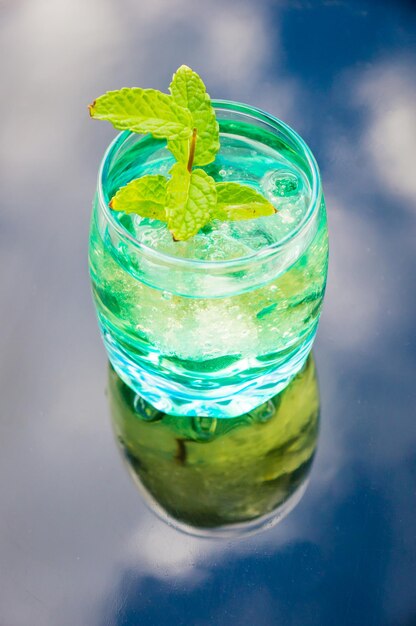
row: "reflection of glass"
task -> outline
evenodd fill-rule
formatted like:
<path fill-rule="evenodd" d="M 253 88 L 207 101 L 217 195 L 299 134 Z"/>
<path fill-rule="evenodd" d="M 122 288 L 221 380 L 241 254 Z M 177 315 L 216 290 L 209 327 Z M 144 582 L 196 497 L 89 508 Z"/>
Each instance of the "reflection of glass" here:
<path fill-rule="evenodd" d="M 153 510 L 168 522 L 188 532 L 205 536 L 236 534 L 257 530 L 275 523 L 281 519 L 298 503 L 304 492 L 317 441 L 319 414 L 319 395 L 314 363 L 311 356 L 302 370 L 282 392 L 250 413 L 226 420 L 203 417 L 173 417 L 154 409 L 124 383 L 111 367 L 109 374 L 110 403 L 114 429 L 131 474 Z"/>
<path fill-rule="evenodd" d="M 233 103 L 217 102 L 216 108 L 221 130 L 221 149 L 215 162 L 204 168 L 218 181 L 234 180 L 252 185 L 273 200 L 279 208 L 277 216 L 234 222 L 216 222 L 188 242 L 175 243 L 161 221 L 140 219 L 108 209 L 109 199 L 118 188 L 137 176 L 167 172 L 172 163 L 172 157 L 161 140 L 124 133 L 113 142 L 103 161 L 91 227 L 90 264 L 94 295 L 101 328 L 110 360 L 121 377 L 155 407 L 170 414 L 223 416 L 232 417 L 251 410 L 280 391 L 302 366 L 310 350 L 316 331 L 326 279 L 327 259 L 327 238 L 326 215 L 319 174 L 314 158 L 300 137 L 277 119 L 250 107 Z"/>

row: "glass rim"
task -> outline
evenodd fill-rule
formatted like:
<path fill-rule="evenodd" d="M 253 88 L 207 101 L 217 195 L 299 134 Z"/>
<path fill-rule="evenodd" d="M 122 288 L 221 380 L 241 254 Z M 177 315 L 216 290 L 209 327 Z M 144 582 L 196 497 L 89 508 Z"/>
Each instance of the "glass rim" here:
<path fill-rule="evenodd" d="M 275 130 L 279 130 L 292 139 L 305 157 L 312 177 L 311 194 L 307 208 L 303 217 L 297 226 L 281 240 L 247 255 L 227 260 L 205 260 L 177 257 L 154 249 L 139 241 L 116 220 L 113 212 L 104 199 L 104 180 L 105 167 L 116 150 L 131 136 L 137 134 L 131 131 L 121 131 L 109 145 L 105 152 L 99 168 L 97 191 L 100 208 L 108 222 L 124 240 L 126 240 L 143 254 L 157 261 L 186 268 L 192 268 L 197 270 L 230 269 L 257 262 L 279 253 L 288 248 L 306 231 L 312 219 L 319 209 L 321 201 L 322 192 L 319 169 L 315 157 L 307 144 L 297 132 L 284 122 L 259 108 L 235 101 L 213 99 L 212 104 L 216 109 L 233 111 L 267 124 Z"/>

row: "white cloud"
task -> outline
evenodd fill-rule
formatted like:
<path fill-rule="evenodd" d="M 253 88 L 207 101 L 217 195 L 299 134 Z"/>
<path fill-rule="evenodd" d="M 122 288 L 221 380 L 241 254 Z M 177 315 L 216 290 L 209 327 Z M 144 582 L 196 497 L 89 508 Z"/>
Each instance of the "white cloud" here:
<path fill-rule="evenodd" d="M 55 175 L 66 176 L 69 155 L 80 154 L 74 139 L 79 138 L 79 122 L 82 118 L 79 100 L 79 93 L 88 93 L 89 82 L 106 67 L 110 60 L 108 41 L 112 42 L 112 53 L 117 59 L 117 48 L 121 40 L 120 23 L 117 12 L 109 2 L 94 0 L 90 2 L 59 0 L 38 0 L 19 3 L 11 10 L 7 21 L 3 22 L 2 41 L 9 54 L 2 56 L 0 62 L 3 90 L 9 96 L 0 100 L 0 116 L 8 122 L 2 125 L 2 140 L 0 148 L 0 156 L 3 172 L 7 175 L 9 183 L 30 185 L 38 182 L 40 176 L 49 178 L 52 168 Z M 87 95 L 86 102 L 82 109 L 86 116 Z M 9 55 L 14 59 L 11 64 Z"/>
<path fill-rule="evenodd" d="M 416 147 L 416 81 L 413 62 L 403 60 L 381 62 L 374 67 L 362 73 L 356 82 L 353 99 L 357 104 L 366 106 L 368 125 L 364 132 L 361 145 L 378 175 L 381 186 L 407 201 L 407 209 L 416 215 L 416 178 L 414 170 Z"/>
<path fill-rule="evenodd" d="M 215 73 L 220 87 L 226 85 L 230 88 L 243 85 L 245 89 L 254 89 L 253 81 L 264 78 L 263 64 L 267 61 L 267 55 L 271 47 L 270 35 L 265 18 L 264 12 L 258 11 L 259 7 L 250 7 L 243 4 L 239 7 L 223 5 L 216 11 L 209 11 L 206 35 L 205 47 L 212 66 L 212 73 Z"/>

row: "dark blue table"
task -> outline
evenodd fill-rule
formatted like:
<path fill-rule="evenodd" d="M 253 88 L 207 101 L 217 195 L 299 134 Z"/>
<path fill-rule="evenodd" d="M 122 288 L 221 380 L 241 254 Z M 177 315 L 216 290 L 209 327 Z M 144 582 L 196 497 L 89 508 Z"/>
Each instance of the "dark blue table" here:
<path fill-rule="evenodd" d="M 0 1 L 1 130 L 0 299 L 0 447 L 0 626 L 179 626 L 413 626 L 416 622 L 416 390 L 415 293 L 416 203 L 416 17 L 411 3 L 393 2 L 194 0 L 50 0 Z M 299 504 L 280 524 L 257 535 L 222 539 L 203 539 L 182 534 L 157 518 L 147 507 L 123 465 L 112 430 L 107 390 L 107 362 L 97 329 L 87 274 L 88 221 L 99 161 L 114 133 L 108 125 L 89 122 L 86 105 L 105 90 L 135 85 L 165 88 L 173 71 L 186 62 L 202 74 L 212 96 L 248 102 L 285 120 L 302 134 L 316 154 L 322 173 L 329 215 L 331 251 L 328 290 L 315 352 L 321 398 L 321 428 L 309 485 Z"/>

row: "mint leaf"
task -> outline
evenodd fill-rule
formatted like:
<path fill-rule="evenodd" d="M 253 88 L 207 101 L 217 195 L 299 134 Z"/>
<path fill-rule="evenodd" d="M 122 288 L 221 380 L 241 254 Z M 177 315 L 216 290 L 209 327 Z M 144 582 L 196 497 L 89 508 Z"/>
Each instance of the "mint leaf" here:
<path fill-rule="evenodd" d="M 117 191 L 109 204 L 111 209 L 166 221 L 175 240 L 186 240 L 194 235 L 213 218 L 224 220 L 241 220 L 271 215 L 277 211 L 269 201 L 253 188 L 233 182 L 216 184 L 213 178 L 201 169 L 192 169 L 194 165 L 204 166 L 214 161 L 219 148 L 219 127 L 211 101 L 204 84 L 199 75 L 184 64 L 175 72 L 170 85 L 171 96 L 153 89 L 125 88 L 102 95 L 89 106 L 91 117 L 110 121 L 115 128 L 144 134 L 149 133 L 160 139 L 166 139 L 168 147 L 178 161 L 171 169 L 169 180 L 160 175 L 148 175 L 135 180 Z"/>
<path fill-rule="evenodd" d="M 191 113 L 176 103 L 172 97 L 168 95 L 153 89 L 124 88 L 116 91 L 110 91 L 96 99 L 89 107 L 91 117 L 106 120 L 112 123 L 115 128 L 123 130 L 130 130 L 142 134 L 150 133 L 157 138 L 178 139 L 185 140 L 191 136 L 193 128 L 193 122 Z"/>
<path fill-rule="evenodd" d="M 211 101 L 203 82 L 197 73 L 185 65 L 182 65 L 173 76 L 169 89 L 175 102 L 191 112 L 193 121 L 193 126 L 197 131 L 196 149 L 193 161 L 195 165 L 206 165 L 213 161 L 220 147 L 219 138 L 219 127 Z M 168 147 L 179 162 L 186 163 L 189 153 L 189 140 L 180 141 L 169 139 Z"/>
<path fill-rule="evenodd" d="M 251 187 L 232 182 L 216 183 L 217 199 L 217 203 L 212 213 L 212 217 L 221 220 L 241 220 L 273 215 L 276 211 L 275 207 L 262 195 Z"/>
<path fill-rule="evenodd" d="M 211 212 L 215 206 L 216 198 L 215 180 L 199 168 L 190 172 L 184 163 L 176 163 L 170 170 L 171 177 L 167 184 L 166 211 L 168 226 L 175 240 L 186 240 L 193 236 L 210 220 Z"/>
<path fill-rule="evenodd" d="M 166 213 L 165 209 L 166 199 L 166 191 L 167 181 L 165 177 L 161 175 L 147 175 L 132 181 L 125 186 L 119 189 L 108 205 L 115 211 L 123 211 L 126 213 L 135 213 L 145 217 L 166 221 Z"/>

